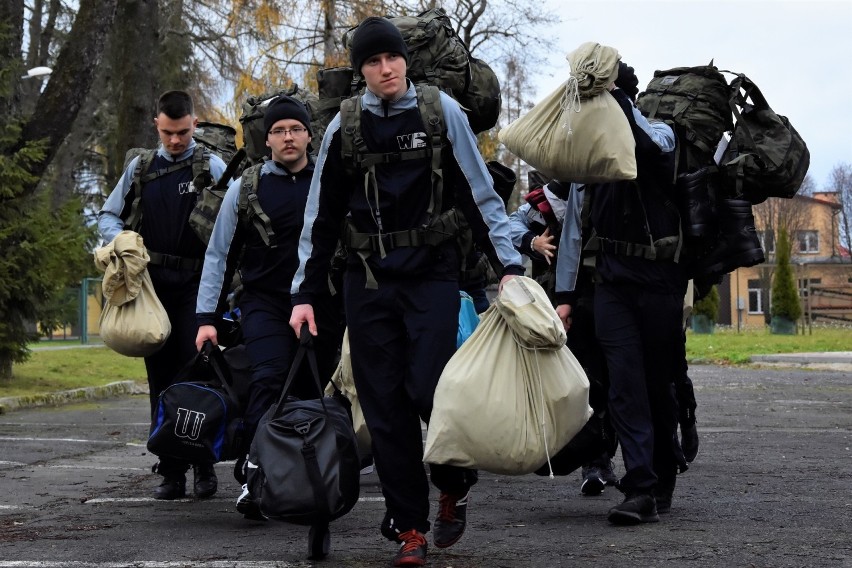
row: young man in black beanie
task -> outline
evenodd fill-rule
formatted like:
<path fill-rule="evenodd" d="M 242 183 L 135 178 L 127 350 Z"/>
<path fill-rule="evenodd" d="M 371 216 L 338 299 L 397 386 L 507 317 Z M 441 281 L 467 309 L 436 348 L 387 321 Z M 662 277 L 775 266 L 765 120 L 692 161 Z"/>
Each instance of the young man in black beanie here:
<path fill-rule="evenodd" d="M 196 144 L 193 135 L 198 122 L 190 95 L 183 91 L 167 91 L 158 100 L 158 113 L 153 122 L 161 142 L 159 148 L 134 158 L 127 166 L 113 191 L 98 214 L 98 226 L 101 238 L 109 243 L 124 229 L 140 233 L 151 258 L 148 269 L 156 294 L 166 310 L 171 324 L 171 333 L 163 348 L 145 358 L 153 423 L 159 394 L 175 380 L 182 369 L 195 355 L 193 341 L 196 331 L 194 305 L 198 288 L 205 245 L 188 224 L 188 219 L 197 201 L 199 188 L 194 187 L 193 178 L 196 166 L 206 161 L 213 180 L 219 180 L 226 167 L 222 160 Z M 156 499 L 171 500 L 183 498 L 186 492 L 186 474 L 190 463 L 163 456 L 153 468 L 164 478 L 153 494 Z M 197 497 L 206 498 L 215 494 L 218 486 L 214 465 L 210 463 L 194 464 L 194 490 Z M 133 181 L 138 177 L 140 187 Z"/>
<path fill-rule="evenodd" d="M 222 305 L 235 270 L 240 270 L 243 291 L 239 300 L 241 327 L 252 372 L 245 418 L 247 452 L 261 417 L 278 398 L 298 347 L 298 341 L 288 326 L 292 308 L 290 295 L 282 290 L 282 284 L 289 285 L 298 266 L 297 248 L 314 165 L 307 151 L 311 138 L 311 122 L 306 106 L 291 97 L 281 96 L 269 104 L 265 113 L 266 143 L 271 150 L 271 159 L 246 170 L 241 177 L 230 184 L 215 224 L 205 258 L 196 307 L 198 326 L 196 346 L 199 350 L 206 339 L 218 344 L 216 324 L 220 318 L 218 307 Z M 343 334 L 327 288 L 316 295 L 317 319 L 323 332 L 316 342 L 317 358 L 323 380 L 331 377 L 337 349 Z M 248 518 L 262 519 L 259 509 L 247 489 L 243 471 L 237 466 L 235 474 L 244 487 L 236 508 Z M 297 397 L 310 399 L 320 396 L 307 369 L 303 369 L 289 393 Z M 258 205 L 268 219 L 261 219 L 254 207 L 247 205 L 250 192 L 256 195 Z"/>
<path fill-rule="evenodd" d="M 512 246 L 508 219 L 462 109 L 448 96 L 432 88 L 418 90 L 406 80 L 408 51 L 399 31 L 388 19 L 372 17 L 363 21 L 353 34 L 350 50 L 352 66 L 367 81 L 365 93 L 343 102 L 341 113 L 330 123 L 319 153 L 299 248 L 301 262 L 292 286 L 294 308 L 290 324 L 297 333 L 305 323 L 316 336 L 315 310 L 317 294 L 325 287 L 328 265 L 340 235 L 351 250 L 344 285 L 344 298 L 355 384 L 373 442 L 373 455 L 387 506 L 381 533 L 401 545 L 393 561 L 395 566 L 423 566 L 428 546 L 424 535 L 429 529 L 429 480 L 424 469 L 421 421 L 429 423 L 436 384 L 443 368 L 455 350 L 458 324 L 460 254 L 453 233 L 437 235 L 433 219 L 454 206 L 464 213 L 478 243 L 503 281 L 523 273 L 521 258 Z M 438 547 L 450 546 L 460 539 L 465 528 L 469 489 L 477 480 L 475 470 L 431 464 L 431 482 L 440 490 L 439 509 L 433 527 L 433 544 Z M 443 116 L 431 116 L 441 127 L 440 148 L 434 152 L 420 105 L 428 95 L 439 99 Z M 443 180 L 443 191 L 435 199 L 437 178 Z M 356 143 L 355 153 L 343 152 L 350 142 Z"/>

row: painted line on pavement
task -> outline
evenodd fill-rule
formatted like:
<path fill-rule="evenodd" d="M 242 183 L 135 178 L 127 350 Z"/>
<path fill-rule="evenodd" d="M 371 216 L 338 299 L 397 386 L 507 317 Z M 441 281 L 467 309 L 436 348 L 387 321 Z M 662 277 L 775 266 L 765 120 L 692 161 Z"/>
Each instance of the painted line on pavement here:
<path fill-rule="evenodd" d="M 163 500 L 158 500 L 152 497 L 124 497 L 122 498 L 94 498 L 86 500 L 85 504 L 119 503 L 129 503 L 152 502 L 164 502 Z M 188 498 L 168 500 L 166 502 L 192 502 L 196 499 Z M 211 501 L 227 501 L 223 499 L 207 499 Z"/>
<path fill-rule="evenodd" d="M 108 466 L 97 466 L 75 465 L 48 465 L 44 466 L 39 466 L 54 469 L 63 469 L 86 470 L 122 471 L 141 471 L 145 472 L 149 471 L 149 468 L 128 467 Z"/>
<path fill-rule="evenodd" d="M 185 568 L 189 566 L 196 568 L 291 568 L 311 566 L 313 564 L 305 563 L 293 564 L 281 561 L 247 561 L 243 560 L 225 561 L 150 561 L 138 561 L 132 560 L 121 562 L 95 562 L 73 561 L 0 561 L 0 568 Z"/>
<path fill-rule="evenodd" d="M 52 442 L 75 443 L 98 444 L 108 444 L 113 445 L 120 444 L 122 442 L 101 440 L 93 440 L 69 438 L 46 438 L 24 437 L 0 437 L 0 441 L 36 442 Z"/>
<path fill-rule="evenodd" d="M 198 502 L 202 500 L 192 497 L 186 497 L 178 499 L 168 500 L 160 500 L 153 497 L 104 497 L 100 498 L 95 498 L 87 499 L 84 504 L 126 503 L 153 503 Z M 206 498 L 202 501 L 208 502 L 231 503 L 235 503 L 236 498 L 221 496 Z"/>
<path fill-rule="evenodd" d="M 148 468 L 125 467 L 117 466 L 98 466 L 82 465 L 58 464 L 54 465 L 34 464 L 30 464 L 22 462 L 4 461 L 0 461 L 0 466 L 31 467 L 53 469 L 93 470 L 114 471 L 140 471 L 147 472 Z"/>
<path fill-rule="evenodd" d="M 70 423 L 44 422 L 40 423 L 36 422 L 0 422 L 0 426 L 20 427 L 24 426 L 29 427 L 63 427 L 76 428 L 80 427 L 80 423 Z M 97 426 L 116 428 L 114 427 L 139 427 L 150 428 L 150 422 L 145 423 L 141 422 L 133 422 L 127 423 L 122 422 L 118 423 L 101 423 Z"/>
<path fill-rule="evenodd" d="M 194 502 L 198 499 L 191 498 L 187 498 L 172 500 L 159 500 L 152 497 L 105 497 L 101 498 L 94 498 L 86 500 L 85 504 L 125 503 L 132 503 L 155 502 L 159 503 L 178 502 Z M 358 502 L 385 502 L 384 497 L 359 497 Z M 235 499 L 222 497 L 221 498 L 205 499 L 205 501 L 224 502 L 231 502 Z"/>

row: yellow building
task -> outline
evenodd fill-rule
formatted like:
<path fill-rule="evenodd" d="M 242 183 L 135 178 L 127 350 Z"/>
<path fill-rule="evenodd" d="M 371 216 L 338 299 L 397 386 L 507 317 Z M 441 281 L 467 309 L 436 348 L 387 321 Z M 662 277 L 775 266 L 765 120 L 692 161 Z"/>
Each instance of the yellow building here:
<path fill-rule="evenodd" d="M 768 323 L 771 283 L 775 268 L 774 238 L 781 226 L 787 228 L 792 246 L 791 264 L 798 283 L 805 321 L 818 322 L 840 322 L 852 324 L 852 259 L 848 250 L 840 246 L 839 219 L 841 208 L 835 193 L 816 193 L 811 196 L 796 196 L 792 200 L 772 199 L 754 207 L 756 226 L 763 245 L 766 261 L 758 266 L 739 269 L 725 276 L 718 288 L 720 296 L 720 308 L 717 323 L 745 328 L 762 327 Z"/>

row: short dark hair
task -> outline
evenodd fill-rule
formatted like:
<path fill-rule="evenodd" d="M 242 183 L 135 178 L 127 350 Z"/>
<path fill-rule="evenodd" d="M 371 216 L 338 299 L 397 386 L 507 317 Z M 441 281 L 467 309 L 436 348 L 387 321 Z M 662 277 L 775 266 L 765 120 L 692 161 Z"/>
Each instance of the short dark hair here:
<path fill-rule="evenodd" d="M 194 116 L 194 105 L 191 97 L 187 92 L 176 90 L 164 92 L 160 97 L 158 103 L 158 114 L 164 114 L 170 118 L 175 120 L 180 119 L 188 115 Z"/>

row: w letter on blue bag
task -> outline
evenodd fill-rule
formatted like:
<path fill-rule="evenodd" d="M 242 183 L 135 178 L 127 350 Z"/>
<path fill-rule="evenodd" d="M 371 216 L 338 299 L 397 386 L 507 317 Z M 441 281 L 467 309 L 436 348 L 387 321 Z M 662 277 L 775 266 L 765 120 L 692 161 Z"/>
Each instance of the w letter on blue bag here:
<path fill-rule="evenodd" d="M 201 412 L 179 407 L 177 411 L 177 418 L 175 426 L 175 435 L 180 438 L 187 438 L 191 440 L 197 440 L 201 431 L 202 424 L 207 414 Z"/>

